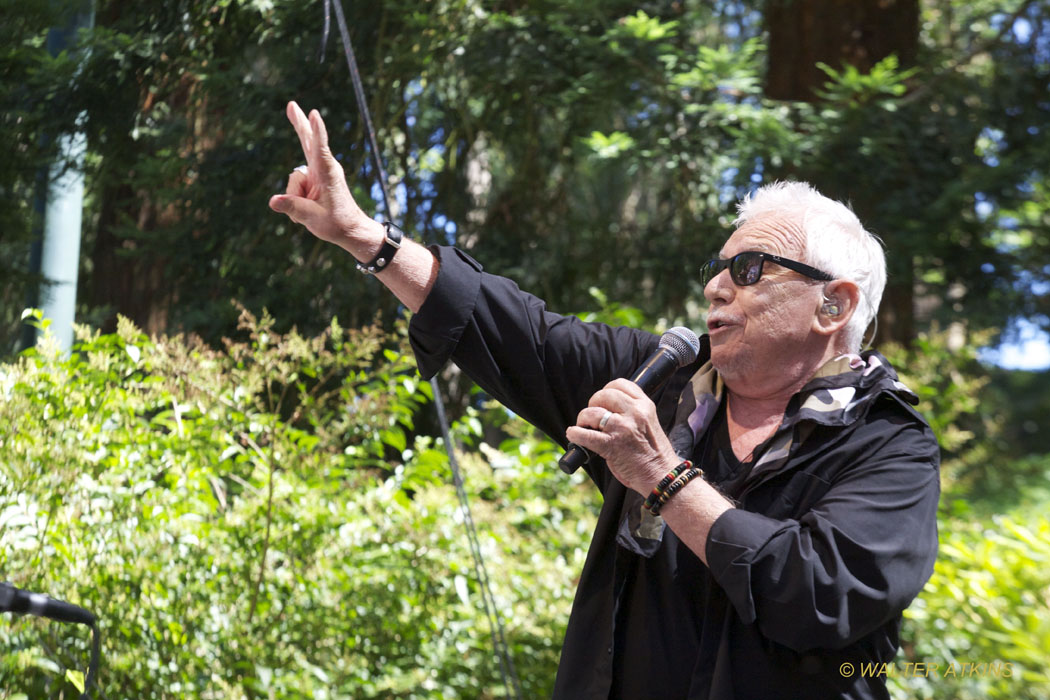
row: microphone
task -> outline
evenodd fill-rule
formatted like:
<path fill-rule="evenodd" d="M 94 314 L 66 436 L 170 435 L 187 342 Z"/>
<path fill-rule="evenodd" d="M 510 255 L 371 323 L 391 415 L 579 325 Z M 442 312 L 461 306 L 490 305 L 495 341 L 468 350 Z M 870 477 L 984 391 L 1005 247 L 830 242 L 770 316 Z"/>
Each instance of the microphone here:
<path fill-rule="evenodd" d="M 96 619 L 92 613 L 78 606 L 62 601 L 54 599 L 42 594 L 28 592 L 17 588 L 6 582 L 0 582 L 0 612 L 26 613 L 62 622 L 79 623 L 94 627 Z"/>
<path fill-rule="evenodd" d="M 696 360 L 699 350 L 699 339 L 693 331 L 684 327 L 675 327 L 668 330 L 660 337 L 658 349 L 636 371 L 631 380 L 650 396 L 664 384 L 676 370 Z M 566 474 L 572 474 L 581 466 L 589 462 L 592 455 L 586 448 L 570 443 L 569 448 L 559 461 L 559 466 Z"/>

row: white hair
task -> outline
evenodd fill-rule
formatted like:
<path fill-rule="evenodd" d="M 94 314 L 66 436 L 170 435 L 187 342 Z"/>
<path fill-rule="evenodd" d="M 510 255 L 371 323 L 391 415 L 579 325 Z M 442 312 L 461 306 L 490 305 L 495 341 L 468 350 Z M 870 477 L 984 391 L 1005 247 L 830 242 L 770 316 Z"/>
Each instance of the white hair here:
<path fill-rule="evenodd" d="M 878 237 L 866 230 L 852 210 L 846 205 L 821 195 L 813 186 L 803 182 L 775 182 L 763 186 L 745 197 L 738 205 L 738 216 L 734 223 L 737 228 L 747 221 L 765 214 L 775 214 L 799 221 L 804 237 L 803 262 L 826 272 L 836 278 L 854 282 L 861 292 L 856 311 L 845 328 L 843 340 L 854 353 L 860 349 L 865 330 L 876 316 L 886 282 L 886 261 L 882 244 Z"/>

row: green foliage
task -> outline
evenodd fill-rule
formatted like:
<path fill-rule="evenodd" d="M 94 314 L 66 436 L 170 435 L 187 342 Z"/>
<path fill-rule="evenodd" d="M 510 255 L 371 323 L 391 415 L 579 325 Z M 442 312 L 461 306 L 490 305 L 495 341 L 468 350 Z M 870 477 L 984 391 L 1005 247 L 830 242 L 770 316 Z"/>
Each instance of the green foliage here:
<path fill-rule="evenodd" d="M 1033 96 L 1045 94 L 1048 65 L 1040 47 L 1049 28 L 1045 2 L 982 3 L 923 4 L 919 64 L 901 71 L 891 56 L 865 75 L 849 67 L 831 70 L 824 92 L 827 101 L 815 109 L 796 112 L 800 130 L 810 135 L 808 158 L 773 172 L 811 181 L 829 196 L 849 201 L 864 223 L 887 243 L 889 269 L 886 330 L 892 338 L 906 343 L 936 322 L 943 327 L 964 318 L 971 329 L 1004 328 L 1009 316 L 1046 313 L 1046 227 L 1040 218 L 1014 217 L 1013 212 L 1041 209 L 1046 172 L 1044 159 L 1050 103 Z M 1003 245 L 1004 240 L 1031 242 L 1027 245 Z"/>
<path fill-rule="evenodd" d="M 942 505 L 939 522 L 941 547 L 932 578 L 905 614 L 901 652 L 888 676 L 895 697 L 946 700 L 975 700 L 979 698 L 1040 699 L 1050 696 L 1050 679 L 1045 666 L 1050 653 L 1050 522 L 1044 513 L 1050 500 L 1050 462 L 1045 454 L 1020 457 L 1000 437 L 1017 415 L 1012 397 L 1004 397 L 991 381 L 991 372 L 976 361 L 975 347 L 988 339 L 980 334 L 964 342 L 958 328 L 953 331 L 924 334 L 909 348 L 892 346 L 882 349 L 900 373 L 902 380 L 920 395 L 920 408 L 936 432 L 942 449 Z M 909 671 L 906 663 L 925 664 L 921 672 Z"/>
<path fill-rule="evenodd" d="M 1046 378 L 1036 373 L 1004 371 L 978 363 L 976 349 L 988 343 L 993 332 L 977 333 L 966 339 L 958 325 L 949 330 L 921 334 L 911 346 L 887 345 L 882 349 L 901 375 L 902 380 L 918 394 L 922 411 L 938 438 L 941 449 L 944 500 L 949 513 L 961 508 L 985 516 L 1045 502 L 1050 492 L 1050 477 L 1042 437 L 1033 434 L 1036 416 L 1042 416 L 1043 388 Z"/>
<path fill-rule="evenodd" d="M 498 697 L 503 694 L 462 525 L 440 443 L 413 432 L 413 422 L 429 395 L 408 361 L 404 339 L 391 346 L 376 327 L 351 332 L 334 323 L 315 338 L 275 332 L 272 319 L 241 312 L 242 340 L 229 340 L 223 353 L 178 337 L 150 339 L 123 320 L 117 334 L 85 333 L 69 359 L 44 344 L 0 369 L 0 451 L 0 572 L 17 585 L 77 602 L 98 614 L 103 638 L 101 686 L 107 697 L 164 698 L 370 698 Z M 522 434 L 487 461 L 477 456 L 461 460 L 495 595 L 527 696 L 549 693 L 573 588 L 593 522 L 590 490 L 570 487 L 552 466 L 554 447 Z M 87 630 L 28 618 L 0 627 L 0 687 L 17 696 L 70 698 L 87 661 Z M 473 413 L 454 428 L 459 440 L 475 441 L 481 424 Z"/>
<path fill-rule="evenodd" d="M 1050 414 L 1050 373 L 1034 371 L 1013 371 L 996 368 L 989 368 L 990 379 L 989 388 L 994 404 L 1009 407 L 1010 417 L 1003 426 L 1002 439 L 1004 444 L 1010 448 L 1012 456 L 1021 457 L 1050 453 L 1050 433 L 1040 428 L 1045 425 L 1045 417 Z"/>
<path fill-rule="evenodd" d="M 816 64 L 828 75 L 830 79 L 822 96 L 829 101 L 853 108 L 874 103 L 883 108 L 892 111 L 896 108 L 894 101 L 886 98 L 900 97 L 907 92 L 907 81 L 917 73 L 917 68 L 900 71 L 897 56 L 891 55 L 876 64 L 870 71 L 863 73 L 853 66 L 847 66 L 838 71 L 823 63 Z"/>
<path fill-rule="evenodd" d="M 906 613 L 904 632 L 905 650 L 897 664 L 900 669 L 905 660 L 939 665 L 932 673 L 919 675 L 897 673 L 893 678 L 897 697 L 949 700 L 976 700 L 986 698 L 1017 700 L 1042 700 L 1050 695 L 1050 676 L 1045 665 L 1050 652 L 1050 522 L 1045 515 L 1045 499 L 1040 508 L 1029 508 L 993 518 L 974 521 L 966 511 L 957 512 L 942 520 L 940 553 L 934 574 L 923 592 Z"/>
<path fill-rule="evenodd" d="M 591 287 L 588 291 L 591 298 L 598 306 L 597 310 L 578 314 L 581 319 L 586 322 L 598 322 L 612 325 L 639 328 L 647 328 L 648 324 L 642 311 L 636 307 L 624 305 L 610 301 L 607 294 L 602 290 L 596 287 Z"/>
<path fill-rule="evenodd" d="M 982 392 L 990 382 L 987 370 L 977 362 L 976 347 L 988 341 L 990 333 L 980 334 L 969 343 L 962 342 L 957 328 L 953 331 L 936 331 L 920 335 L 912 346 L 888 345 L 881 349 L 900 374 L 903 381 L 919 395 L 920 407 L 937 436 L 942 452 L 942 472 L 946 480 L 956 488 L 985 474 L 1001 418 L 991 406 L 982 403 Z"/>

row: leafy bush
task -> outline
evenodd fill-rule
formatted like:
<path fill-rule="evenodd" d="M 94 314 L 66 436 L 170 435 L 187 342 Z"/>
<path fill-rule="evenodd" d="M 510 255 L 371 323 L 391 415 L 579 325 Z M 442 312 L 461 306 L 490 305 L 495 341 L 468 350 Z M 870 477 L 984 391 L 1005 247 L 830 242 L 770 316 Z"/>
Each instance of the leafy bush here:
<path fill-rule="evenodd" d="M 986 336 L 960 347 L 952 343 L 950 333 L 936 332 L 922 335 L 912 348 L 890 347 L 885 352 L 900 372 L 903 380 L 920 394 L 920 407 L 937 433 L 942 449 L 942 505 L 940 517 L 940 550 L 934 573 L 922 593 L 905 614 L 901 652 L 889 678 L 896 697 L 947 700 L 975 700 L 979 698 L 1044 699 L 1050 696 L 1050 681 L 1045 662 L 1050 656 L 1050 522 L 1044 513 L 1050 498 L 1050 455 L 1011 458 L 999 440 L 1011 405 L 989 385 L 989 372 L 976 361 L 975 344 L 982 344 Z M 909 669 L 908 663 L 925 665 Z"/>
<path fill-rule="evenodd" d="M 229 341 L 223 353 L 181 338 L 148 339 L 125 321 L 114 335 L 85 334 L 68 359 L 44 345 L 0 369 L 0 451 L 0 574 L 16 585 L 78 603 L 98 614 L 103 638 L 101 688 L 108 698 L 244 698 L 495 697 L 503 694 L 446 458 L 438 441 L 413 434 L 413 422 L 430 394 L 419 380 L 402 337 L 392 346 L 377 329 L 346 331 L 335 323 L 315 339 L 274 333 L 271 320 L 243 314 L 244 341 Z M 549 693 L 571 600 L 593 519 L 589 493 L 553 470 L 552 446 L 522 435 L 489 461 L 478 455 L 462 461 L 479 535 L 498 605 L 527 697 Z M 0 686 L 9 697 L 70 698 L 79 695 L 65 671 L 87 666 L 87 630 L 25 617 L 0 628 Z M 474 440 L 480 424 L 475 413 L 454 427 L 459 439 Z"/>
<path fill-rule="evenodd" d="M 941 546 L 935 572 L 922 594 L 907 611 L 904 632 L 905 650 L 894 679 L 898 698 L 935 698 L 939 700 L 976 700 L 986 698 L 1018 700 L 1039 700 L 1050 697 L 1050 677 L 1045 664 L 1050 655 L 1050 521 L 1043 512 L 1046 508 L 1021 510 L 986 520 L 971 520 L 963 508 L 941 522 Z M 907 661 L 938 665 L 929 675 L 903 674 L 900 670 Z"/>
<path fill-rule="evenodd" d="M 992 406 L 982 405 L 982 394 L 988 385 L 989 375 L 977 361 L 976 346 L 989 338 L 991 334 L 983 334 L 970 343 L 959 345 L 950 332 L 936 331 L 920 335 L 911 347 L 891 345 L 882 350 L 898 371 L 903 381 L 918 394 L 920 401 L 918 408 L 926 417 L 938 438 L 942 453 L 942 471 L 946 484 L 961 491 L 972 482 L 981 478 L 987 470 L 988 457 L 994 445 L 994 439 L 1001 427 Z"/>

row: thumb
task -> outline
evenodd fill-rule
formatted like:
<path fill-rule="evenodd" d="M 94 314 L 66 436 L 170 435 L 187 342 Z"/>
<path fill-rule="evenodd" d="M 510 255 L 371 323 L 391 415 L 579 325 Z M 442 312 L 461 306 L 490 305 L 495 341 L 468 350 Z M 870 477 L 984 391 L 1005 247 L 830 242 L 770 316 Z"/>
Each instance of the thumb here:
<path fill-rule="evenodd" d="M 319 224 L 326 214 L 325 209 L 315 201 L 305 198 L 292 195 L 273 195 L 269 201 L 270 208 L 279 213 L 283 213 L 297 223 L 302 224 L 316 234 L 315 227 L 319 228 Z"/>

